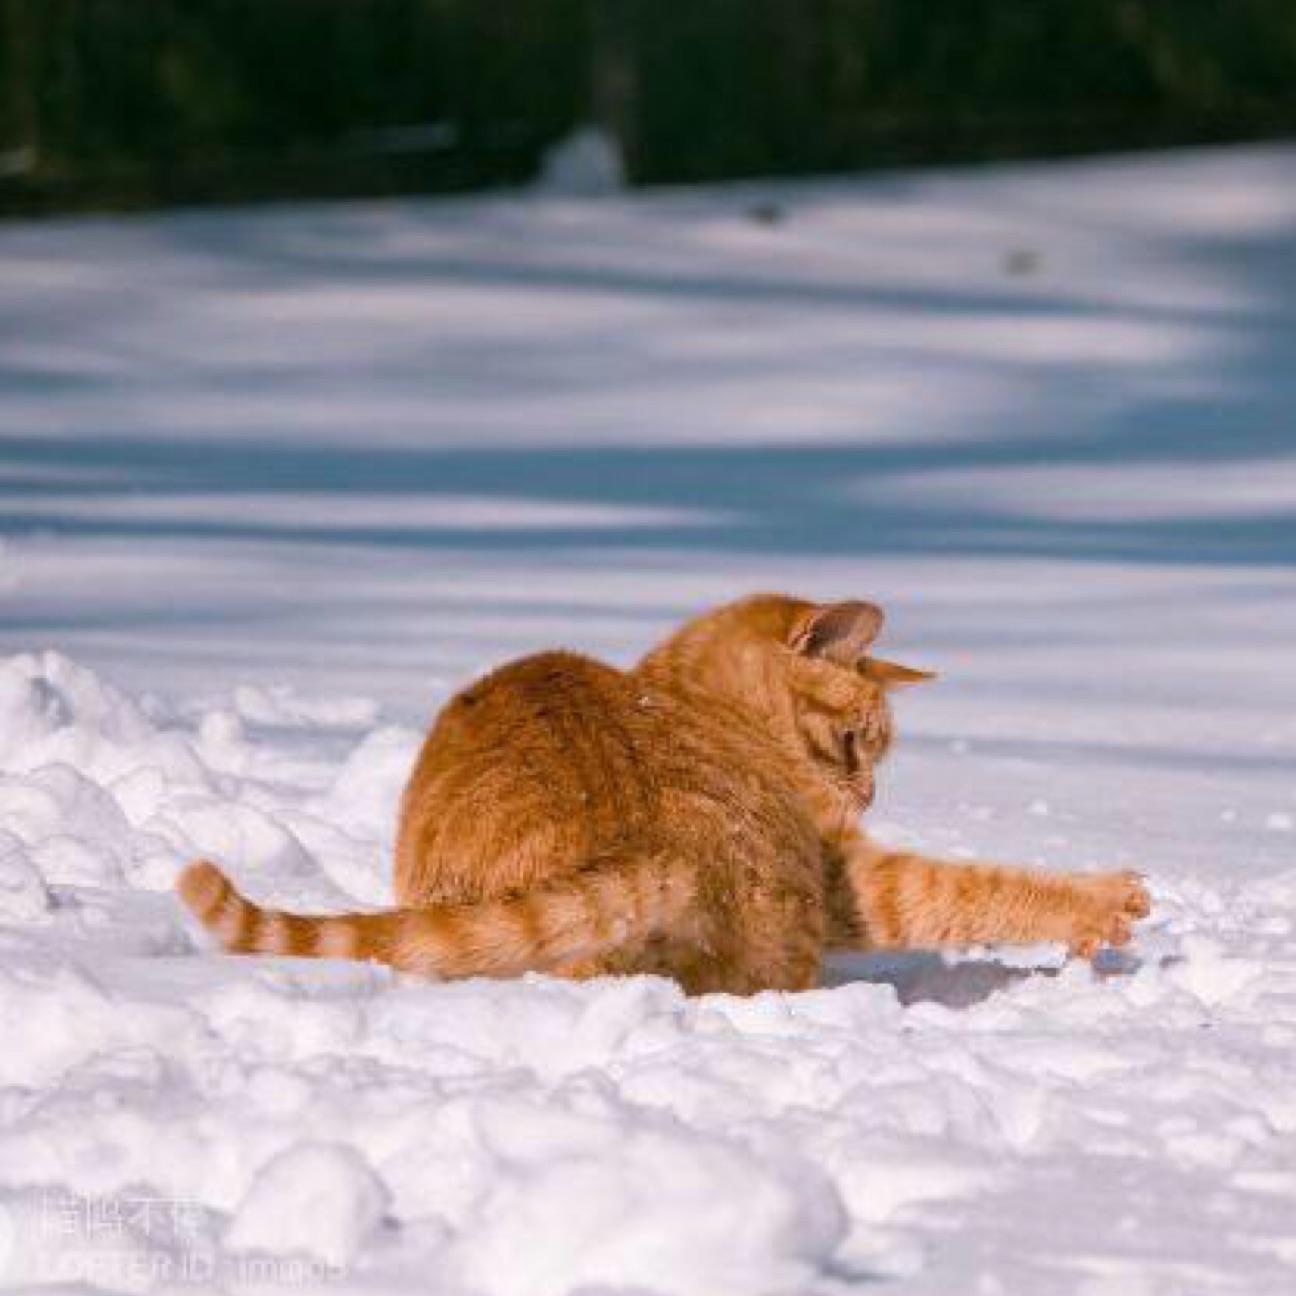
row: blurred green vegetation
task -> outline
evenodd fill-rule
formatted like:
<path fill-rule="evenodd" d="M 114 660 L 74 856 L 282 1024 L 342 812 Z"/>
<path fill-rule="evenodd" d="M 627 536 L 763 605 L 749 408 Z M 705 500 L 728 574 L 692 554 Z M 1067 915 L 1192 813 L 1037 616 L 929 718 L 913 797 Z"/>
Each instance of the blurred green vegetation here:
<path fill-rule="evenodd" d="M 619 134 L 635 181 L 657 182 L 1278 135 L 1296 132 L 1296 0 L 0 0 L 0 211 L 290 196 L 462 189 L 521 181 L 533 174 L 543 149 L 583 121 L 597 118 Z"/>

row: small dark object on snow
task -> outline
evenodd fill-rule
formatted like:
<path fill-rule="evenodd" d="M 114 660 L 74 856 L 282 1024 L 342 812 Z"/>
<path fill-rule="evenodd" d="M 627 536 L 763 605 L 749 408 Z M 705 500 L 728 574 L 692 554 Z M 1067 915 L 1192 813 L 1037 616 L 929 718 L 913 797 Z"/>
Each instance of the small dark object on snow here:
<path fill-rule="evenodd" d="M 1025 276 L 1033 274 L 1038 271 L 1042 263 L 1042 256 L 1037 250 L 1026 248 L 1014 248 L 1005 253 L 1002 263 L 1004 273 L 1015 276 Z"/>
<path fill-rule="evenodd" d="M 747 210 L 749 217 L 757 223 L 771 226 L 782 223 L 786 219 L 787 213 L 785 208 L 777 202 L 771 201 L 764 201 L 755 204 Z"/>

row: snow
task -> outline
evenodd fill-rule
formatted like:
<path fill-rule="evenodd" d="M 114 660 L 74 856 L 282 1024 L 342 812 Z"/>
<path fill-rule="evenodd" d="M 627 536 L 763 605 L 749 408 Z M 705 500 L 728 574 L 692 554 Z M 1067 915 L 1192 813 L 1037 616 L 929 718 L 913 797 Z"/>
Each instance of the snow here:
<path fill-rule="evenodd" d="M 349 1264 L 382 1221 L 387 1191 L 362 1156 L 351 1145 L 332 1143 L 296 1143 L 263 1167 L 235 1212 L 224 1237 L 225 1245 L 235 1251 L 258 1251 L 264 1254 L 298 1253 L 323 1261 L 325 1265 L 340 1269 Z M 296 1096 L 291 1080 L 276 1084 L 273 1079 L 261 1082 L 254 1097 L 273 1110 L 292 1110 Z"/>
<path fill-rule="evenodd" d="M 323 1291 L 461 1296 L 837 1296 L 882 1282 L 902 1293 L 1287 1293 L 1296 1281 L 1296 792 L 1296 485 L 1290 421 L 1296 371 L 1296 149 L 1264 147 L 828 182 L 746 185 L 579 200 L 550 194 L 11 224 L 0 228 L 0 1049 L 0 1283 L 17 1292 Z M 396 802 L 428 717 L 458 685 L 505 656 L 562 643 L 626 662 L 696 606 L 765 587 L 881 600 L 887 653 L 941 674 L 899 702 L 900 744 L 871 817 L 878 835 L 940 854 L 1146 871 L 1157 906 L 1130 949 L 1078 966 L 1051 948 L 833 959 L 814 993 L 689 1000 L 661 980 L 426 984 L 362 964 L 224 958 L 179 910 L 169 888 L 184 861 L 208 853 L 265 902 L 335 911 L 387 902 Z"/>
<path fill-rule="evenodd" d="M 544 157 L 536 186 L 541 193 L 558 195 L 591 197 L 615 192 L 626 185 L 625 167 L 616 138 L 598 127 L 586 126 L 577 129 L 548 150 Z"/>

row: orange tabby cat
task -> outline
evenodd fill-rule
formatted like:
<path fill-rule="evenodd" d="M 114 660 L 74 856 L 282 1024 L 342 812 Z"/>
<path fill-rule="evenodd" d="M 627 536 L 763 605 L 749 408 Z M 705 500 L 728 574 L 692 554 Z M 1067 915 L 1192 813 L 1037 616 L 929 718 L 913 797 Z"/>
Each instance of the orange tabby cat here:
<path fill-rule="evenodd" d="M 463 690 L 443 709 L 422 749 L 401 806 L 395 881 L 398 908 L 383 912 L 309 917 L 261 909 L 242 897 L 211 862 L 191 864 L 178 883 L 185 902 L 231 951 L 371 959 L 436 977 L 507 976 L 534 969 L 572 977 L 647 972 L 672 976 L 691 992 L 806 988 L 816 984 L 826 948 L 866 949 L 1059 940 L 1080 956 L 1129 939 L 1131 921 L 1149 912 L 1146 892 L 1135 873 L 1059 876 L 989 865 L 945 863 L 873 845 L 856 823 L 874 795 L 874 767 L 892 741 L 888 691 L 931 676 L 868 655 L 884 617 L 870 602 L 816 603 L 766 594 L 720 608 L 689 622 L 628 672 L 565 651 L 540 654 L 504 666 Z"/>

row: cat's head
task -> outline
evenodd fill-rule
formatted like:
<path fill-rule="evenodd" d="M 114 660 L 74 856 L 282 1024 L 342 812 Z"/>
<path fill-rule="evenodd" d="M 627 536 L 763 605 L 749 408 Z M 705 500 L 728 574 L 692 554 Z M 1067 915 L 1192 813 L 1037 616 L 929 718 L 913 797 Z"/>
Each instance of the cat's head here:
<path fill-rule="evenodd" d="M 893 662 L 874 654 L 871 649 L 884 623 L 883 610 L 874 603 L 854 600 L 793 609 L 774 655 L 792 705 L 797 739 L 828 781 L 844 788 L 856 811 L 866 809 L 874 797 L 874 766 L 887 755 L 894 734 L 889 697 L 894 690 L 934 679 L 934 673 Z"/>
<path fill-rule="evenodd" d="M 720 696 L 756 717 L 805 769 L 818 774 L 827 792 L 839 796 L 857 812 L 873 801 L 873 766 L 886 755 L 893 735 L 889 696 L 895 689 L 933 679 L 934 674 L 882 659 L 871 652 L 885 619 L 877 604 L 856 600 L 821 604 L 782 595 L 761 594 L 716 609 L 687 624 L 644 662 L 649 669 L 664 669 L 678 681 Z"/>

